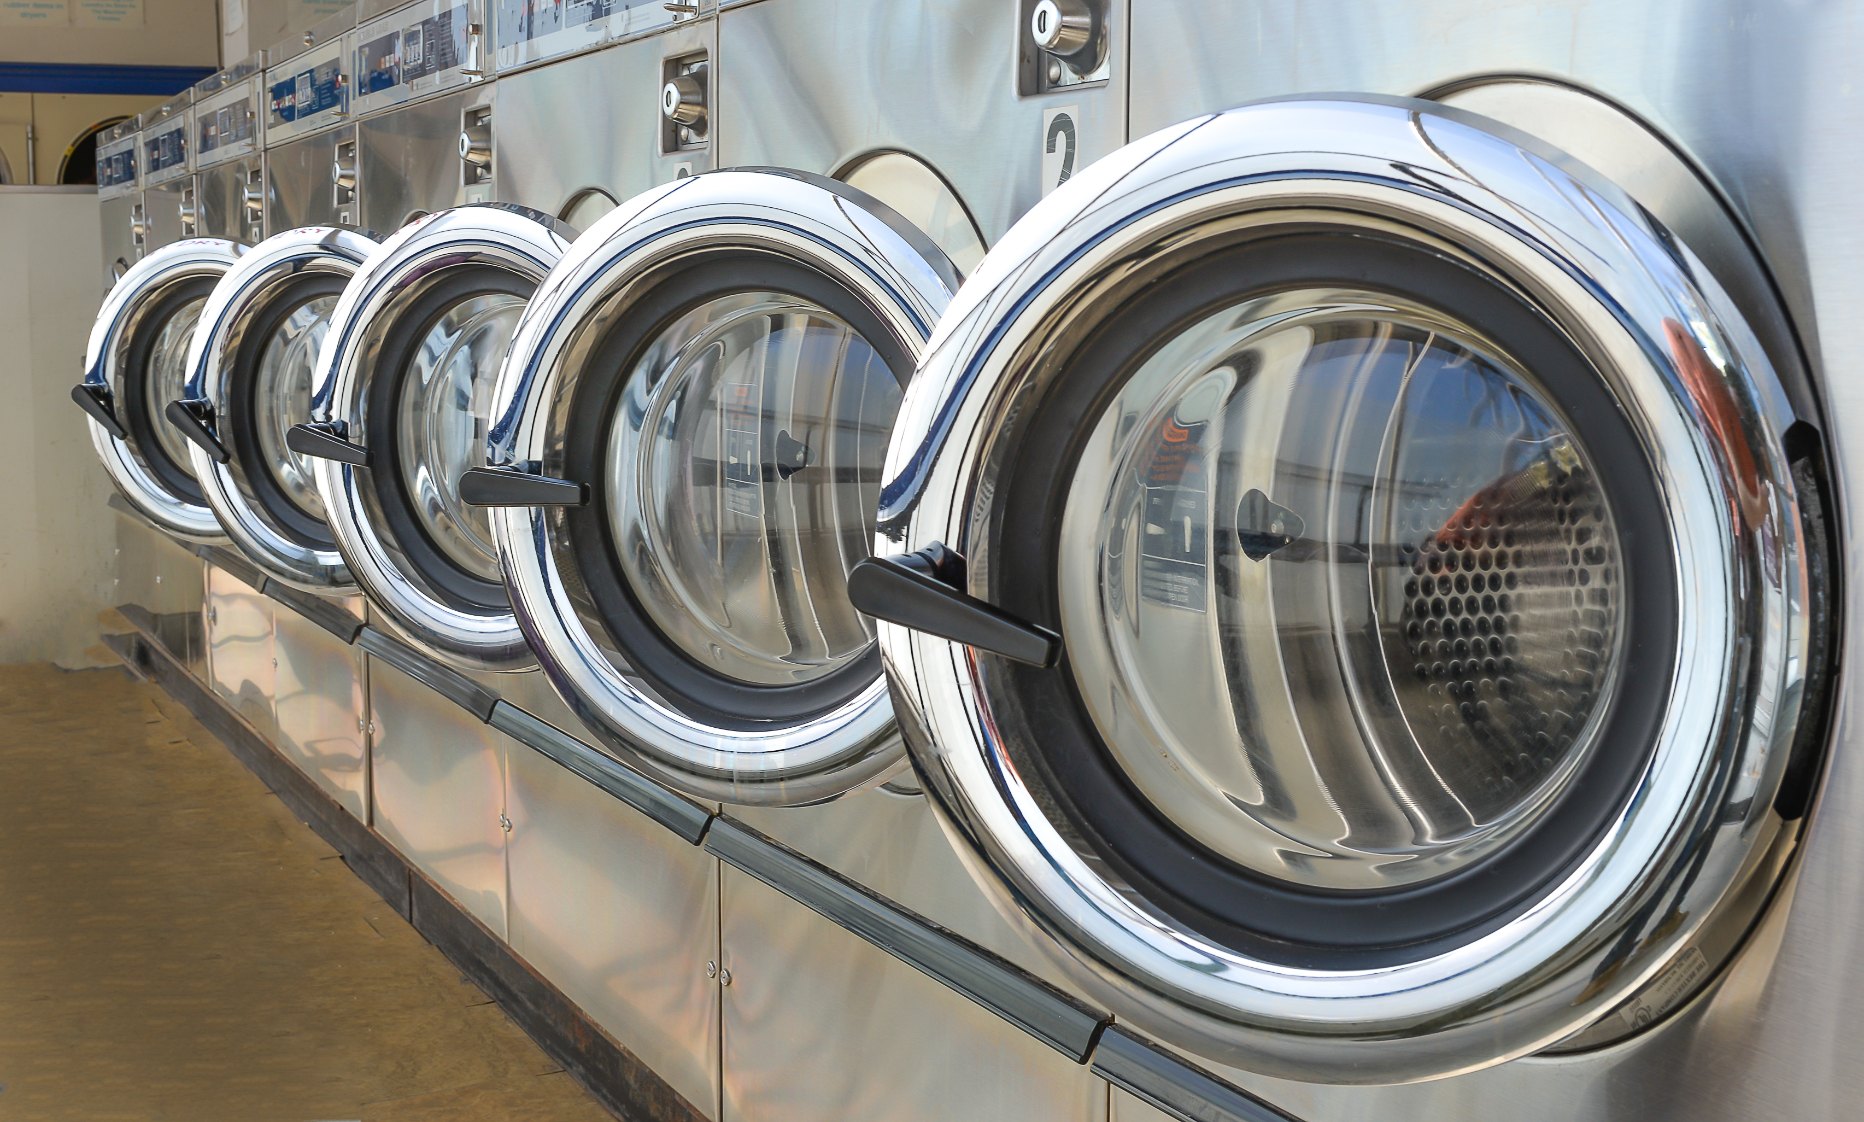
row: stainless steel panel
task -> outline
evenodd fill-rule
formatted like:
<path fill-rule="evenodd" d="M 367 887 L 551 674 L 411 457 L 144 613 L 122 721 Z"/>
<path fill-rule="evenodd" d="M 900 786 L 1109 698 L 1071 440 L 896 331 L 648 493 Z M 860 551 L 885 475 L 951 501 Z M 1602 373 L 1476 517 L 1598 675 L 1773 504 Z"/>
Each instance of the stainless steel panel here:
<path fill-rule="evenodd" d="M 181 208 L 184 191 L 193 186 L 194 178 L 190 175 L 168 181 L 162 185 L 148 188 L 142 195 L 148 226 L 148 234 L 145 247 L 149 252 L 183 239 Z"/>
<path fill-rule="evenodd" d="M 515 743 L 508 749 L 507 796 L 510 942 L 514 949 L 674 1088 L 711 1117 L 717 1117 L 719 1086 L 719 988 L 705 968 L 719 957 L 719 862 L 530 748 Z"/>
<path fill-rule="evenodd" d="M 1016 57 L 1021 27 L 1020 6 L 1003 0 L 933 0 L 895 4 L 850 4 L 837 0 L 769 0 L 720 13 L 714 142 L 720 167 L 769 164 L 833 175 L 872 152 L 891 150 L 913 154 L 941 173 L 964 203 L 991 244 L 1044 193 L 1043 159 L 1051 111 L 1070 109 L 1074 125 L 1073 168 L 1079 169 L 1124 143 L 1126 91 L 1125 28 L 1114 18 L 1111 81 L 1028 97 L 1017 97 Z"/>
<path fill-rule="evenodd" d="M 414 216 L 492 197 L 490 185 L 464 186 L 459 148 L 463 113 L 469 105 L 482 105 L 493 91 L 489 87 L 443 96 L 358 123 L 359 224 L 383 234 L 393 233 Z"/>
<path fill-rule="evenodd" d="M 346 126 L 268 149 L 265 158 L 265 229 L 280 232 L 303 226 L 327 224 L 352 224 L 356 222 L 355 205 L 339 208 L 334 200 L 332 174 L 338 144 L 354 140 L 354 127 Z"/>
<path fill-rule="evenodd" d="M 1529 6 L 1468 2 L 1358 4 L 1279 0 L 1238 9 L 1219 0 L 1133 0 L 1132 130 L 1135 137 L 1187 116 L 1258 97 L 1338 88 L 1415 95 L 1481 74 L 1542 74 L 1602 93 L 1646 119 L 1706 170 L 1750 228 L 1782 291 L 1821 384 L 1843 489 L 1864 485 L 1864 459 L 1854 449 L 1864 418 L 1864 325 L 1855 314 L 1864 241 L 1851 196 L 1861 167 L 1857 146 L 1836 142 L 1864 129 L 1864 93 L 1847 80 L 1855 45 L 1864 37 L 1864 10 L 1838 5 L 1753 5 L 1685 0 L 1636 5 L 1578 2 Z M 1864 1069 L 1833 1043 L 1863 1031 L 1864 901 L 1855 890 L 1864 838 L 1864 781 L 1855 693 L 1841 684 L 1832 759 L 1789 901 L 1778 901 L 1722 982 L 1678 1017 L 1634 1041 L 1592 1055 L 1516 1061 L 1486 1072 L 1428 1084 L 1349 1091 L 1234 1077 L 1313 1122 L 1359 1118 L 1698 1119 L 1850 1117 L 1864 1088 Z M 1857 658 L 1856 637 L 1847 636 L 1843 659 Z"/>
<path fill-rule="evenodd" d="M 134 239 L 132 225 L 132 212 L 141 201 L 141 191 L 100 200 L 99 206 L 102 235 L 102 259 L 103 271 L 99 283 L 106 288 L 123 271 L 140 259 L 141 252 Z"/>
<path fill-rule="evenodd" d="M 716 23 L 706 20 L 500 79 L 494 119 L 495 163 L 502 198 L 567 218 L 572 202 L 588 190 L 602 190 L 618 202 L 660 183 L 711 167 L 710 148 L 666 154 L 660 150 L 661 115 L 662 60 L 712 50 Z"/>
<path fill-rule="evenodd" d="M 1107 1085 L 1088 1071 L 931 979 L 732 867 L 722 869 L 722 990 L 723 1122 L 884 1118 L 895 1122 L 968 1120 L 1100 1120 L 1107 1117 Z"/>
<path fill-rule="evenodd" d="M 226 571 L 206 565 L 206 615 L 207 663 L 211 687 L 266 739 L 276 741 L 277 729 L 273 700 L 275 695 L 274 602 Z"/>
<path fill-rule="evenodd" d="M 252 219 L 244 201 L 249 174 L 261 168 L 259 157 L 224 162 L 197 173 L 198 234 L 207 237 L 222 237 L 252 245 L 263 239 L 263 231 Z"/>
<path fill-rule="evenodd" d="M 790 808 L 733 806 L 729 814 L 816 861 L 972 941 L 1073 995 L 1081 993 L 1035 944 L 1046 937 L 1032 928 L 1022 916 L 1004 918 L 979 890 L 937 824 L 925 800 L 873 789 L 817 806 Z"/>
<path fill-rule="evenodd" d="M 508 740 L 449 701 L 377 658 L 367 659 L 373 826 L 406 858 L 502 939 L 506 937 L 506 873 L 502 816 Z"/>
<path fill-rule="evenodd" d="M 367 711 L 366 660 L 358 650 L 285 606 L 275 613 L 274 648 L 276 659 L 275 702 L 278 749 L 360 822 L 369 822 L 368 757 L 364 715 Z"/>
<path fill-rule="evenodd" d="M 139 605 L 154 617 L 158 640 L 198 679 L 207 680 L 205 620 L 205 569 L 200 559 L 189 549 L 159 531 L 137 515 L 119 512 L 116 518 L 116 578 L 112 603 Z"/>
<path fill-rule="evenodd" d="M 1174 1116 L 1166 1113 L 1144 1102 L 1122 1089 L 1111 1088 L 1109 1122 L 1177 1122 Z"/>
<path fill-rule="evenodd" d="M 477 82 L 491 70 L 492 49 L 486 0 L 424 0 L 404 6 L 380 19 L 370 19 L 366 4 L 363 16 L 371 21 L 358 25 L 353 38 L 351 112 L 359 118 L 448 89 Z"/>

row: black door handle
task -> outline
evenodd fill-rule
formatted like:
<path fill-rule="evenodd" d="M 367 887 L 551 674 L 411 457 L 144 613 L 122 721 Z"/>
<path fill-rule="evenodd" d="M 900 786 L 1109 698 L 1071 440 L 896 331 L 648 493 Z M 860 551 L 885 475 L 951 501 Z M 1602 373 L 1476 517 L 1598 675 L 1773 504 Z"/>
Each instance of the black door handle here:
<path fill-rule="evenodd" d="M 587 487 L 582 483 L 548 476 L 518 467 L 483 467 L 466 470 L 459 482 L 460 499 L 470 505 L 484 507 L 584 506 L 587 502 Z"/>
<path fill-rule="evenodd" d="M 169 403 L 164 412 L 165 417 L 188 439 L 208 453 L 214 462 L 224 464 L 230 460 L 230 455 L 213 430 L 214 411 L 211 403 L 204 399 L 184 399 Z"/>
<path fill-rule="evenodd" d="M 286 433 L 287 448 L 306 456 L 330 460 L 358 467 L 367 467 L 370 461 L 370 453 L 366 447 L 350 442 L 346 435 L 346 425 L 342 421 L 301 423 L 293 426 Z"/>
<path fill-rule="evenodd" d="M 1054 666 L 1060 654 L 1060 637 L 1054 632 L 1016 617 L 962 591 L 962 557 L 938 543 L 914 553 L 862 560 L 851 569 L 847 585 L 850 598 L 856 609 L 874 618 L 928 633 L 1038 667 Z"/>
<path fill-rule="evenodd" d="M 126 439 L 127 431 L 115 414 L 112 404 L 113 393 L 105 386 L 88 382 L 75 385 L 71 393 L 73 401 L 114 438 L 120 440 Z"/>

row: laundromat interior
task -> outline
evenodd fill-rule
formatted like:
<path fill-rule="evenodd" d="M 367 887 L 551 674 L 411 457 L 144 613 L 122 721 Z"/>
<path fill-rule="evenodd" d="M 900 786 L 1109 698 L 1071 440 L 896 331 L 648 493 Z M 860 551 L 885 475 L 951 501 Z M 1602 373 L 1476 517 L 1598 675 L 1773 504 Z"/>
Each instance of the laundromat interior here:
<path fill-rule="evenodd" d="M 0 1120 L 951 1122 L 1716 1122 L 1857 1118 L 1864 1085 L 1864 799 L 1850 504 L 1864 480 L 1864 298 L 1863 2 L 1774 0 L 0 0 L 0 312 L 9 484 L 0 488 Z"/>

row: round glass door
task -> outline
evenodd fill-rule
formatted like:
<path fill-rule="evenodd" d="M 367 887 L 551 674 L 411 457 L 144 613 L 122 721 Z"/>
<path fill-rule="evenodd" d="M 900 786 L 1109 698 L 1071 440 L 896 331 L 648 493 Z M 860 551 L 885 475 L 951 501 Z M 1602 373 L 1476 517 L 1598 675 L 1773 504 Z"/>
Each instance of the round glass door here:
<path fill-rule="evenodd" d="M 526 670 L 534 661 L 512 614 L 486 512 L 462 501 L 461 478 L 483 464 L 492 388 L 516 324 L 532 292 L 560 257 L 574 231 L 551 217 L 512 205 L 466 206 L 417 219 L 392 237 L 360 269 L 337 303 L 313 394 L 315 422 L 297 441 L 317 457 L 316 481 L 338 548 L 375 608 L 407 641 L 450 665 L 473 671 Z"/>
<path fill-rule="evenodd" d="M 1818 456 L 1800 456 L 1818 419 L 1790 349 L 1768 350 L 1708 272 L 1679 267 L 1675 235 L 1620 188 L 1562 155 L 1423 102 L 1333 100 L 1251 106 L 1143 140 L 1065 185 L 1024 219 L 921 365 L 890 446 L 877 559 L 854 573 L 856 603 L 872 615 L 938 817 L 1005 906 L 1023 909 L 1068 951 L 1061 960 L 1120 1017 L 1223 1062 L 1306 1081 L 1402 1081 L 1450 1074 L 1571 1039 L 1604 1044 L 1686 1000 L 1690 985 L 1643 986 L 1679 962 L 1699 984 L 1737 946 L 1796 839 L 1818 719 L 1770 700 L 1816 696 L 1825 667 L 1806 591 L 1822 579 Z"/>
<path fill-rule="evenodd" d="M 327 523 L 315 482 L 315 459 L 291 446 L 289 430 L 311 418 L 312 384 L 340 292 L 378 243 L 365 233 L 341 227 L 304 227 L 280 234 L 257 245 L 218 284 L 208 300 L 192 345 L 185 398 L 211 426 L 218 445 L 192 445 L 189 456 L 207 501 L 236 544 L 269 577 L 312 592 L 349 592 L 355 587 Z"/>
<path fill-rule="evenodd" d="M 234 242 L 218 239 L 191 239 L 156 250 L 128 270 L 110 291 L 94 325 L 87 350 L 85 381 L 73 391 L 73 398 L 89 414 L 93 445 L 120 492 L 138 512 L 168 533 L 207 544 L 227 539 L 194 473 L 189 442 L 164 414 L 169 403 L 186 396 L 189 350 L 211 291 L 246 250 Z"/>
<path fill-rule="evenodd" d="M 494 500 L 493 520 L 517 609 L 547 668 L 586 722 L 635 765 L 699 797 L 770 803 L 815 802 L 885 778 L 903 764 L 870 623 L 848 601 L 847 574 L 870 552 L 885 444 L 922 344 L 956 284 L 952 266 L 925 235 L 863 194 L 818 176 L 717 172 L 679 181 L 630 206 L 631 221 L 581 241 L 540 291 L 501 376 L 493 458 L 507 475 L 545 477 L 570 501 Z"/>

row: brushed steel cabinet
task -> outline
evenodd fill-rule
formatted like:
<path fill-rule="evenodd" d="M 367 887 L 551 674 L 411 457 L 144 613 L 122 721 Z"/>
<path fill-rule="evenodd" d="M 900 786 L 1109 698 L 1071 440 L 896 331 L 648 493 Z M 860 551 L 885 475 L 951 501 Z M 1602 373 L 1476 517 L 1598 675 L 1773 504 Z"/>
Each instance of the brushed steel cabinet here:
<path fill-rule="evenodd" d="M 339 147 L 355 145 L 355 126 L 344 126 L 267 149 L 264 166 L 264 229 L 279 233 L 302 226 L 333 223 L 354 224 L 358 221 L 355 204 L 338 205 L 332 180 Z"/>
<path fill-rule="evenodd" d="M 156 639 L 199 680 L 207 680 L 205 620 L 205 566 L 197 555 L 135 516 L 123 515 L 116 519 L 116 553 L 117 571 L 114 602 L 141 607 L 152 616 Z"/>
<path fill-rule="evenodd" d="M 483 106 L 491 100 L 491 87 L 479 87 L 386 112 L 357 124 L 357 170 L 360 225 L 383 235 L 391 234 L 414 217 L 466 203 L 491 199 L 492 184 L 465 186 L 459 146 L 464 114 L 469 106 Z"/>
<path fill-rule="evenodd" d="M 710 148 L 663 153 L 661 144 L 662 118 L 659 105 L 664 60 L 713 51 L 714 21 L 706 20 L 502 78 L 498 83 L 493 132 L 495 162 L 501 198 L 567 218 L 581 194 L 602 191 L 618 202 L 685 173 L 708 170 Z"/>
<path fill-rule="evenodd" d="M 276 659 L 275 704 L 279 750 L 360 822 L 369 822 L 368 757 L 364 714 L 367 708 L 365 655 L 293 611 L 281 608 L 275 615 L 274 646 Z"/>
<path fill-rule="evenodd" d="M 508 939 L 503 815 L 507 749 L 511 742 L 453 702 L 377 658 L 367 658 L 372 825 L 390 844 L 501 939 Z"/>
<path fill-rule="evenodd" d="M 211 687 L 267 740 L 277 741 L 275 706 L 274 602 L 228 572 L 208 564 L 206 568 L 206 620 L 207 666 Z"/>
<path fill-rule="evenodd" d="M 524 744 L 508 748 L 507 812 L 512 825 L 507 841 L 509 939 L 513 948 L 605 1029 L 697 1107 L 716 1119 L 719 1093 L 719 986 L 706 970 L 719 956 L 719 862 Z"/>
<path fill-rule="evenodd" d="M 262 224 L 246 205 L 250 176 L 261 169 L 260 157 L 256 156 L 234 160 L 203 169 L 197 174 L 198 184 L 197 195 L 198 231 L 202 236 L 222 237 L 253 245 L 264 238 Z"/>
<path fill-rule="evenodd" d="M 724 866 L 721 884 L 723 999 L 723 1122 L 822 1122 L 829 1119 L 885 1118 L 893 1122 L 1089 1122 L 1107 1118 L 1108 1086 L 1089 1071 L 944 986 L 731 866 Z"/>
<path fill-rule="evenodd" d="M 136 244 L 133 228 L 133 212 L 142 200 L 141 192 L 132 192 L 100 200 L 99 206 L 102 237 L 103 271 L 100 277 L 100 293 L 107 290 L 118 275 L 142 257 L 141 247 Z"/>
<path fill-rule="evenodd" d="M 171 180 L 161 185 L 147 188 L 143 195 L 148 233 L 146 248 L 152 250 L 182 240 L 184 235 L 181 212 L 185 192 L 194 186 L 194 176 L 188 175 Z"/>

